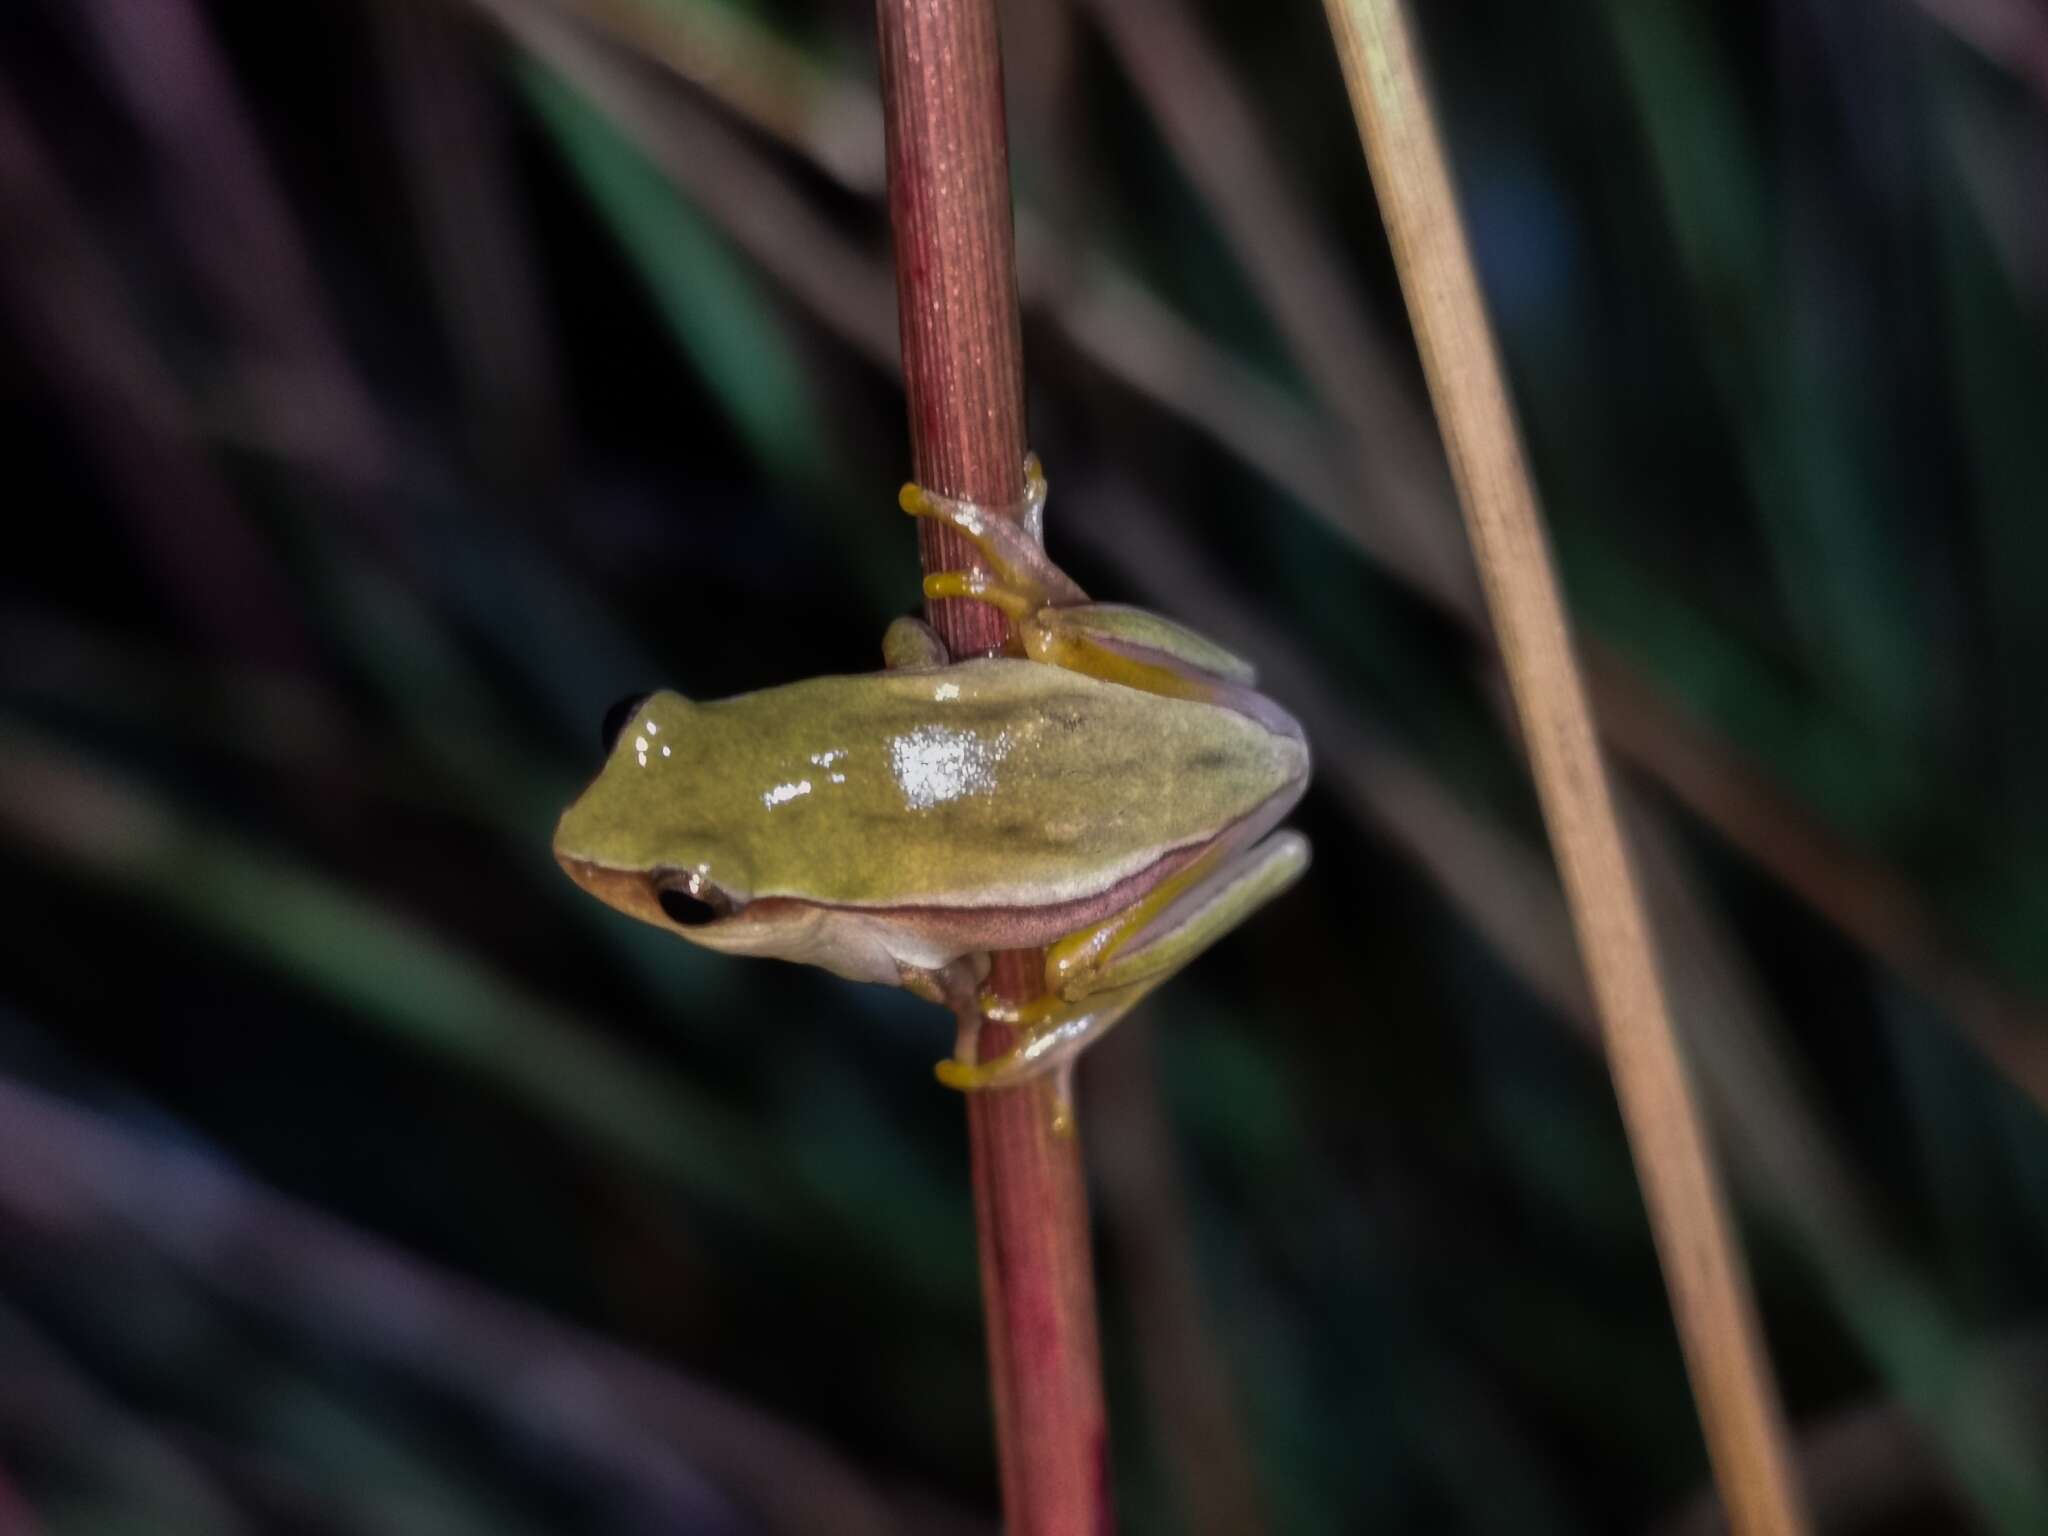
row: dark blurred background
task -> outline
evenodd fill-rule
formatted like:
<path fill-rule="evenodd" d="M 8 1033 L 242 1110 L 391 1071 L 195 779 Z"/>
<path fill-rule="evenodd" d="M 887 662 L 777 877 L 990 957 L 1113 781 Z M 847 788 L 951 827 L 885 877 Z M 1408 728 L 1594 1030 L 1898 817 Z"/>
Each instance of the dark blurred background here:
<path fill-rule="evenodd" d="M 13 0 L 0 15 L 0 891 L 0 1533 L 993 1532 L 997 1518 L 961 1105 L 929 1078 L 948 1022 L 904 995 L 691 950 L 580 896 L 549 856 L 553 817 L 596 765 L 598 718 L 618 695 L 663 683 L 705 697 L 875 665 L 884 623 L 916 602 L 914 533 L 891 499 L 906 472 L 869 11 L 833 0 Z M 2048 1533 L 2048 812 L 2041 660 L 2048 641 L 2048 21 L 2030 0 L 1452 0 L 1421 9 L 1461 185 L 1701 1086 L 1716 1128 L 1821 1530 Z M 1093 1054 L 1081 1073 L 1119 1497 L 1129 1532 L 1708 1532 L 1705 1461 L 1642 1211 L 1320 8 L 1188 0 L 1056 0 L 1004 7 L 1033 437 L 1052 474 L 1051 548 L 1093 592 L 1164 608 L 1248 652 L 1318 744 L 1311 876 Z"/>

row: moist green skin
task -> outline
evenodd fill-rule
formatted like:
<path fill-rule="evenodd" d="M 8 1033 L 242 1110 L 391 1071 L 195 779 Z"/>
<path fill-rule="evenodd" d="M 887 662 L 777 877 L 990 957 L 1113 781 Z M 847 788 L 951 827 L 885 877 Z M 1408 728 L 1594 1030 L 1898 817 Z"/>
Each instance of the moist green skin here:
<path fill-rule="evenodd" d="M 700 705 L 669 692 L 652 696 L 621 734 L 605 769 L 562 819 L 554 846 L 561 857 L 620 872 L 697 871 L 739 900 L 784 897 L 834 906 L 972 908 L 1049 905 L 1098 892 L 1170 851 L 1211 840 L 1306 775 L 1306 747 L 1233 709 L 1146 693 L 1030 661 L 991 658 L 923 671 L 822 678 Z"/>

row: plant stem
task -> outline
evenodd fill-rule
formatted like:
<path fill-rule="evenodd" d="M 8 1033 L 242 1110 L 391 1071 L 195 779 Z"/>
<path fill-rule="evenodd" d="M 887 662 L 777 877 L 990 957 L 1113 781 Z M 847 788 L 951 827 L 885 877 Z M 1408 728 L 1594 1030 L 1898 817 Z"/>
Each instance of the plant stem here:
<path fill-rule="evenodd" d="M 1782 1412 L 1761 1340 L 1742 1255 L 1728 1216 L 1672 1023 L 1639 890 L 1624 847 L 1532 485 L 1403 7 L 1398 0 L 1325 0 L 1515 701 L 1602 1025 L 1607 1053 L 1724 1505 L 1738 1536 L 1802 1532 L 1807 1524 L 1787 1452 Z"/>
<path fill-rule="evenodd" d="M 1000 507 L 1021 502 L 1026 439 L 1021 341 L 997 24 L 991 0 L 877 0 L 890 212 L 894 231 L 902 350 L 915 478 L 936 492 Z M 1018 1087 L 970 1094 L 967 1107 L 1004 1509 L 1009 1536 L 1095 1536 L 1113 1529 L 1085 1188 L 1078 1135 L 1058 1128 L 1057 1086 L 1045 1077 Z M 989 649 L 1005 640 L 1005 622 L 995 609 L 968 601 L 930 604 L 931 621 L 956 656 Z M 1043 989 L 1042 955 L 1026 952 L 997 955 L 992 981 L 1003 996 L 1022 1001 Z M 920 521 L 920 550 L 926 572 L 972 564 L 973 551 L 951 531 Z M 978 1046 L 984 1058 L 1008 1048 L 1009 1030 L 984 1021 Z"/>

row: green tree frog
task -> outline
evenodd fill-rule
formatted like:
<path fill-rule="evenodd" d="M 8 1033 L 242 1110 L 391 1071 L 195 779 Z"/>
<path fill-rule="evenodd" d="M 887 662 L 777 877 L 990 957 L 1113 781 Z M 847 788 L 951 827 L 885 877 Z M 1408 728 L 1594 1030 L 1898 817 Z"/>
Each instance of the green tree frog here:
<path fill-rule="evenodd" d="M 1275 826 L 1305 791 L 1311 762 L 1303 730 L 1255 687 L 1252 668 L 1211 641 L 1145 609 L 1094 603 L 1042 551 L 1044 476 L 1027 462 L 1028 501 L 1016 516 L 904 486 L 903 509 L 957 528 L 979 551 L 988 570 L 927 576 L 926 596 L 989 601 L 1012 619 L 1015 653 L 953 659 L 932 629 L 906 617 L 888 630 L 882 673 L 818 678 L 710 703 L 661 692 L 622 702 L 606 720 L 606 764 L 560 820 L 553 848 L 578 885 L 621 911 L 714 950 L 808 962 L 848 978 L 900 985 L 953 1009 L 960 1025 L 957 1057 L 938 1066 L 941 1081 L 963 1089 L 1000 1086 L 1066 1066 L 1148 992 L 1293 882 L 1309 862 L 1306 839 Z M 1046 995 L 1021 1006 L 978 995 L 993 950 L 1046 947 Z M 974 1059 L 980 1013 L 1015 1026 L 1016 1048 L 991 1061 Z"/>

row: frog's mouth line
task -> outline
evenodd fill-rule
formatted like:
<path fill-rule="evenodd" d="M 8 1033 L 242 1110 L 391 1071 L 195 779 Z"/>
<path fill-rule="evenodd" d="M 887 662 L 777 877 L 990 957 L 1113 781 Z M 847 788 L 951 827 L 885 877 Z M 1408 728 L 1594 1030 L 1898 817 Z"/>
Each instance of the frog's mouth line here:
<path fill-rule="evenodd" d="M 681 927 L 663 907 L 661 881 L 644 871 L 616 869 L 559 851 L 556 858 L 564 871 L 579 887 L 608 905 L 628 915 L 664 928 Z"/>
<path fill-rule="evenodd" d="M 580 888 L 622 913 L 692 939 L 722 947 L 704 936 L 709 930 L 724 929 L 763 903 L 737 898 L 717 885 L 672 867 L 653 870 L 619 869 L 557 850 L 557 863 Z"/>
<path fill-rule="evenodd" d="M 804 903 L 815 911 L 910 925 L 965 952 L 984 949 L 1038 947 L 1126 905 L 1202 850 L 1196 846 L 1170 852 L 1150 865 L 1089 896 L 1033 909 L 920 906 L 865 906 L 820 902 Z M 558 863 L 578 886 L 618 911 L 667 930 L 723 948 L 734 946 L 704 939 L 707 928 L 749 927 L 748 919 L 774 921 L 793 905 L 787 898 L 769 896 L 746 902 L 729 899 L 731 908 L 716 921 L 695 925 L 678 921 L 663 905 L 664 873 L 617 869 L 558 851 Z"/>
<path fill-rule="evenodd" d="M 1292 793 L 1279 795 L 1231 826 L 1222 837 L 1176 848 L 1100 890 L 1068 900 L 1030 907 L 1009 906 L 865 905 L 817 901 L 795 902 L 783 896 L 763 895 L 742 900 L 725 894 L 726 909 L 713 922 L 679 923 L 661 904 L 662 889 L 683 871 L 620 870 L 557 851 L 558 863 L 579 886 L 619 911 L 710 947 L 737 953 L 761 951 L 759 924 L 775 924 L 797 906 L 817 915 L 833 913 L 916 932 L 934 950 L 953 956 L 990 950 L 1039 948 L 1125 908 L 1191 861 L 1214 849 L 1244 848 L 1272 829 L 1294 805 L 1306 785 L 1306 777 L 1295 782 Z"/>

